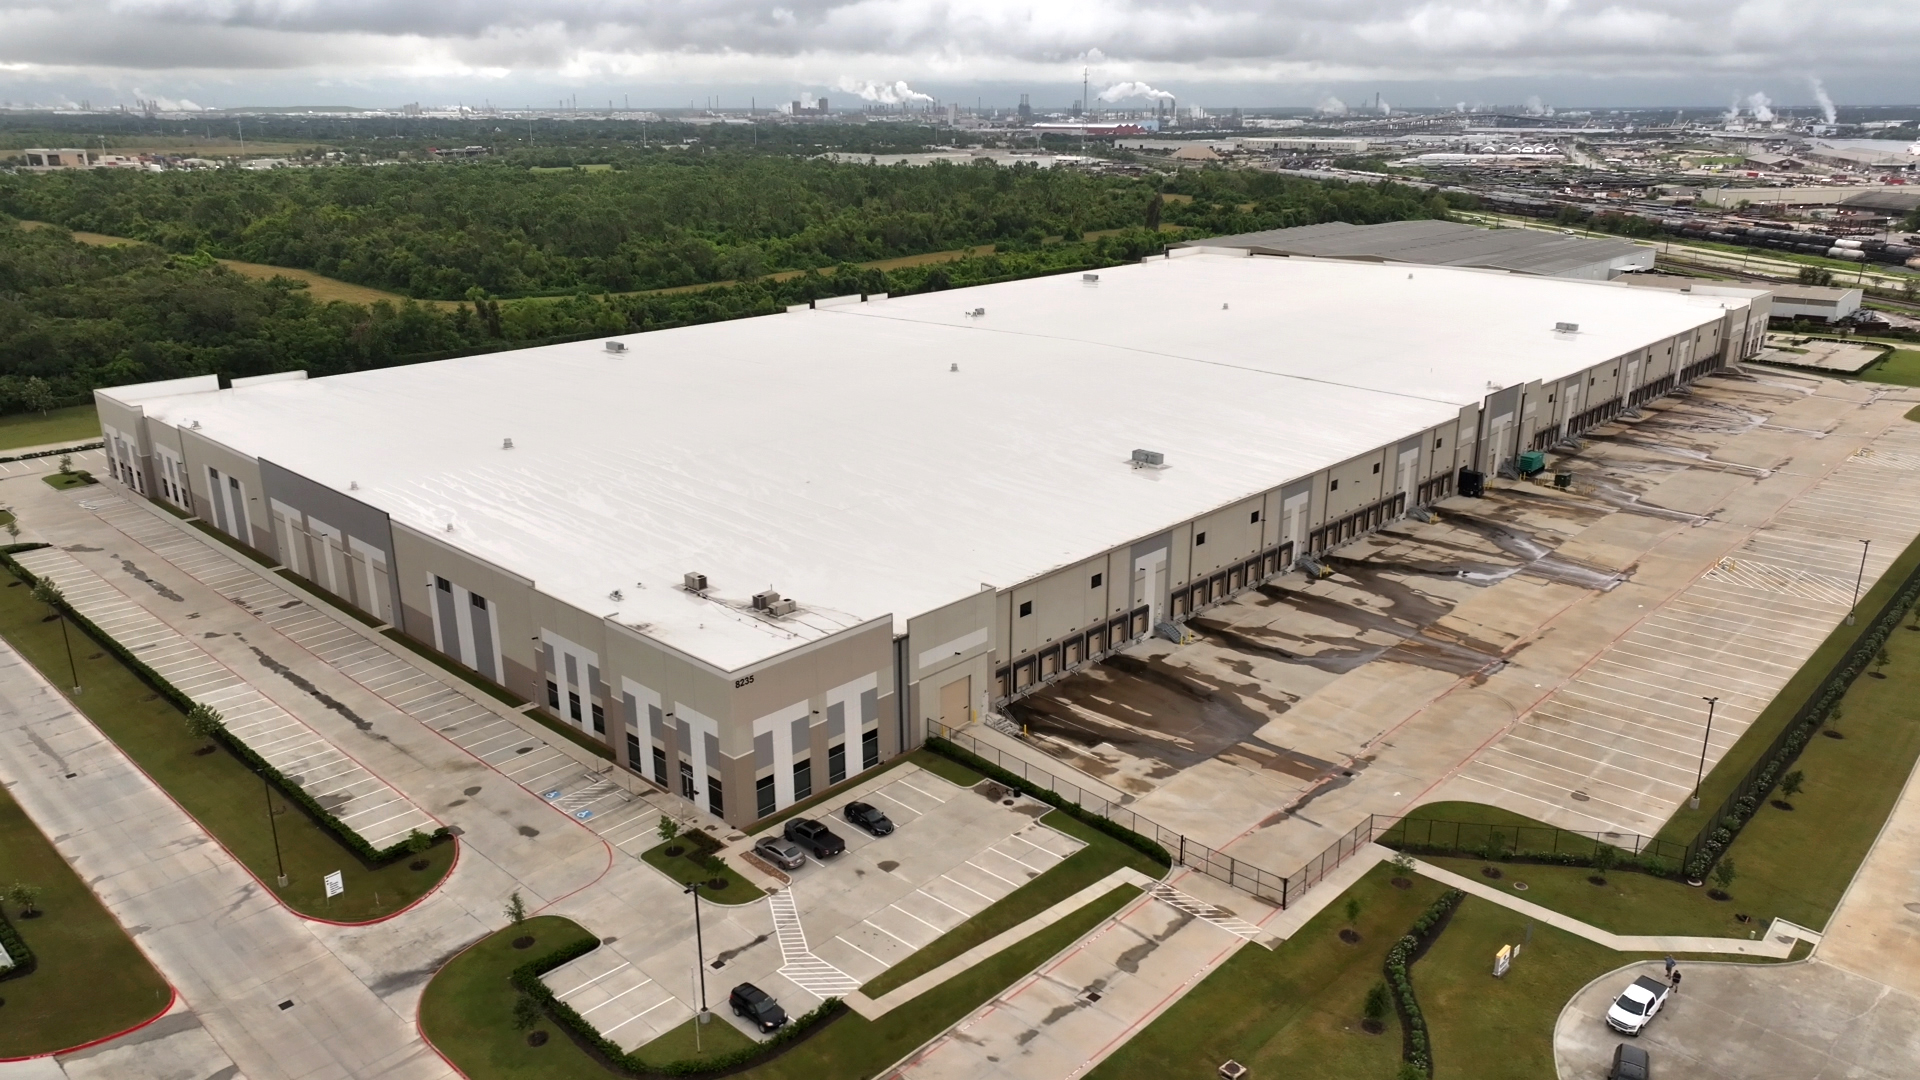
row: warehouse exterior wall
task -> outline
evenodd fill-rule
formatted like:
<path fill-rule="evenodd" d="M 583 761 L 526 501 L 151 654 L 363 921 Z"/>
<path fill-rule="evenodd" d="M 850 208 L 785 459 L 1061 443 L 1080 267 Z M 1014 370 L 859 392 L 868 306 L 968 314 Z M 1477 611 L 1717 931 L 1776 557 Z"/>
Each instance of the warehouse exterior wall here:
<path fill-rule="evenodd" d="M 258 462 L 280 562 L 318 591 L 381 622 L 397 622 L 396 613 L 400 610 L 391 525 L 387 514 L 350 495 L 315 482 L 264 459 Z"/>

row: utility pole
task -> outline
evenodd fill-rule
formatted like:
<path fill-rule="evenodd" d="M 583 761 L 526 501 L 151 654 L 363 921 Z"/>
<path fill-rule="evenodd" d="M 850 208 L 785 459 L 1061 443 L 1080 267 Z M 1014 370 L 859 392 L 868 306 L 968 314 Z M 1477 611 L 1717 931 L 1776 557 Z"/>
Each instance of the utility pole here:
<path fill-rule="evenodd" d="M 1857 604 L 1864 577 L 1864 572 L 1868 551 L 1870 547 L 1870 540 L 1863 539 L 1861 542 L 1863 546 L 1861 563 L 1856 579 L 1856 584 L 1849 610 L 1845 622 L 1847 626 L 1855 625 Z"/>
<path fill-rule="evenodd" d="M 684 891 L 693 896 L 696 921 L 696 947 L 700 1008 L 697 1024 L 706 1024 L 711 1016 L 707 1004 L 704 976 L 705 966 L 700 914 L 699 891 L 703 883 L 697 881 L 685 884 Z"/>
<path fill-rule="evenodd" d="M 275 850 L 276 857 L 278 886 L 283 889 L 287 887 L 289 879 L 284 870 L 284 862 L 277 834 L 277 822 L 271 794 L 271 786 L 264 771 L 260 773 L 263 783 L 263 792 L 266 798 L 267 812 Z"/>
<path fill-rule="evenodd" d="M 1699 767 L 1697 771 L 1696 786 L 1690 800 L 1690 808 L 1698 810 L 1700 803 L 1700 790 L 1704 774 L 1704 762 L 1707 754 L 1715 708 L 1717 704 L 1718 697 L 1702 697 L 1709 705 L 1709 711 L 1703 743 Z"/>

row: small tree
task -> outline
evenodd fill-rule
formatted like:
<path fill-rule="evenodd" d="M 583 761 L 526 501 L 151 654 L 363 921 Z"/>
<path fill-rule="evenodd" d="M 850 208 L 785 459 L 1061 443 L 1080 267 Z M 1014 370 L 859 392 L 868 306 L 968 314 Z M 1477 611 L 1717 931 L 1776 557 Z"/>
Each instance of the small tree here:
<path fill-rule="evenodd" d="M 58 465 L 58 472 L 62 475 L 71 475 L 73 471 L 72 466 L 72 459 L 71 455 L 62 455 L 59 460 Z"/>
<path fill-rule="evenodd" d="M 31 916 L 39 913 L 35 902 L 44 891 L 43 887 L 23 882 L 16 882 L 6 889 L 6 899 L 20 908 L 22 916 Z"/>
<path fill-rule="evenodd" d="M 528 914 L 526 904 L 520 891 L 514 890 L 504 908 L 504 913 L 509 920 L 511 924 L 518 926 L 526 920 Z"/>
<path fill-rule="evenodd" d="M 1723 858 L 1716 866 L 1712 874 L 1712 878 L 1716 886 L 1723 892 L 1727 891 L 1737 876 L 1735 864 L 1731 859 Z"/>
<path fill-rule="evenodd" d="M 517 997 L 512 1014 L 515 1028 L 523 1030 L 530 1029 L 540 1022 L 542 1014 L 538 1003 L 529 996 L 522 994 Z"/>
<path fill-rule="evenodd" d="M 51 578 L 42 577 L 34 585 L 32 591 L 33 599 L 46 605 L 49 609 L 50 615 L 59 614 L 60 608 L 64 601 L 64 595 L 55 582 Z"/>
<path fill-rule="evenodd" d="M 1612 845 L 1604 843 L 1596 843 L 1593 854 L 1592 865 L 1602 879 L 1611 870 L 1618 865 L 1620 851 Z"/>
<path fill-rule="evenodd" d="M 1388 989 L 1384 982 L 1376 982 L 1366 995 L 1363 1005 L 1363 1014 L 1367 1020 L 1378 1023 L 1383 1020 L 1390 1006 Z"/>
<path fill-rule="evenodd" d="M 1397 874 L 1404 876 L 1412 874 L 1415 860 L 1412 855 L 1404 851 L 1396 851 L 1389 861 Z"/>
<path fill-rule="evenodd" d="M 413 855 L 424 855 L 432 845 L 432 838 L 427 834 L 417 829 L 411 830 L 405 840 L 406 850 Z"/>
<path fill-rule="evenodd" d="M 20 401 L 29 409 L 38 412 L 44 416 L 53 406 L 55 402 L 50 386 L 38 376 L 32 376 L 25 382 L 20 394 Z"/>
<path fill-rule="evenodd" d="M 1360 901 L 1354 897 L 1349 897 L 1344 906 L 1344 910 L 1348 925 L 1351 926 L 1356 923 L 1362 908 Z"/>
<path fill-rule="evenodd" d="M 1800 770 L 1793 770 L 1782 776 L 1779 783 L 1779 789 L 1784 798 L 1789 801 L 1802 791 L 1804 786 L 1804 773 Z"/>
<path fill-rule="evenodd" d="M 1891 661 L 1890 653 L 1886 647 L 1882 646 L 1876 653 L 1873 664 L 1876 669 L 1884 669 Z"/>
<path fill-rule="evenodd" d="M 191 737 L 198 739 L 209 739 L 224 730 L 224 719 L 218 711 L 202 703 L 196 703 L 186 716 L 186 726 Z"/>
<path fill-rule="evenodd" d="M 662 842 L 671 842 L 680 834 L 680 825 L 669 816 L 662 814 L 657 827 L 657 832 Z"/>

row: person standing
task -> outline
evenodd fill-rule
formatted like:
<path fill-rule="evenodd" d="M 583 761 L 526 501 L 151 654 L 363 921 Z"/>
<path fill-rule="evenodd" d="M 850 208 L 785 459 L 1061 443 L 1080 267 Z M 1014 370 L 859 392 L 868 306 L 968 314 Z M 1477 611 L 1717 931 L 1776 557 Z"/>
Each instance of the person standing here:
<path fill-rule="evenodd" d="M 1681 973 L 1676 969 L 1671 973 L 1670 980 L 1671 993 L 1676 994 L 1676 996 L 1681 984 Z"/>
<path fill-rule="evenodd" d="M 1670 953 L 1664 957 L 1665 972 L 1670 981 L 1677 966 L 1677 961 Z"/>

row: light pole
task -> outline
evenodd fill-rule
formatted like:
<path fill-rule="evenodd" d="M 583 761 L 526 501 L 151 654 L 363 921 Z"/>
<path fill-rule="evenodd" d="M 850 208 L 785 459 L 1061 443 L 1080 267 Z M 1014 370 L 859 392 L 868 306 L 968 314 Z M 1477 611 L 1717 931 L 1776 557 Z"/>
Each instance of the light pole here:
<path fill-rule="evenodd" d="M 697 1023 L 704 1024 L 708 1022 L 710 1015 L 707 1004 L 704 976 L 705 966 L 700 914 L 699 891 L 703 883 L 697 881 L 685 884 L 684 891 L 693 896 L 696 925 L 696 941 L 697 969 L 699 977 L 700 1010 Z"/>
<path fill-rule="evenodd" d="M 77 675 L 77 669 L 72 652 L 67 624 L 64 613 L 60 613 L 59 621 L 62 630 L 63 644 L 69 661 L 72 690 L 75 695 L 81 692 L 82 687 Z"/>
<path fill-rule="evenodd" d="M 1696 786 L 1690 800 L 1690 808 L 1698 810 L 1700 804 L 1700 790 L 1704 774 L 1704 764 L 1708 749 L 1711 733 L 1711 728 L 1718 697 L 1702 697 L 1709 705 L 1709 711 L 1698 770 L 1696 778 Z"/>
<path fill-rule="evenodd" d="M 288 884 L 288 877 L 285 872 L 283 858 L 277 835 L 277 823 L 271 795 L 271 785 L 264 771 L 260 773 L 263 783 L 263 793 L 265 797 L 268 817 L 276 855 L 278 887 L 285 889 Z"/>
<path fill-rule="evenodd" d="M 1864 570 L 1871 540 L 1861 540 L 1863 546 L 1861 563 L 1856 579 L 1856 585 L 1845 622 L 1849 627 L 1856 623 L 1856 612 L 1858 599 L 1864 577 Z"/>

